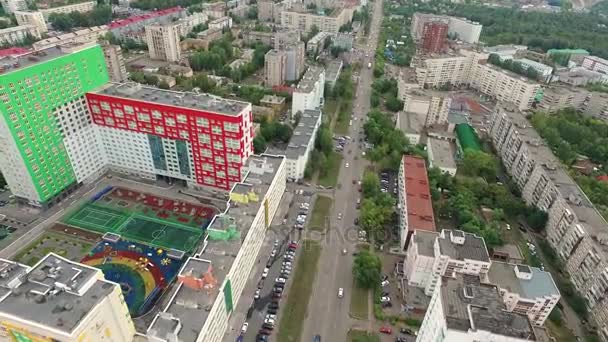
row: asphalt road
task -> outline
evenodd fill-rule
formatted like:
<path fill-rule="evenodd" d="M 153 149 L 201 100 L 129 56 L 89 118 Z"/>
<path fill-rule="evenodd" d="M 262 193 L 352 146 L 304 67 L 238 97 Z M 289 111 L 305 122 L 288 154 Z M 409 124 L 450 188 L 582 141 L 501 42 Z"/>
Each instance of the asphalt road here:
<path fill-rule="evenodd" d="M 368 163 L 361 155 L 360 145 L 358 140 L 362 133 L 362 127 L 370 107 L 371 84 L 373 80 L 373 58 L 378 39 L 382 16 L 382 1 L 376 0 L 374 5 L 368 45 L 362 47 L 369 56 L 363 60 L 353 108 L 353 114 L 356 119 L 352 121 L 349 135 L 353 138 L 345 148 L 346 151 L 352 148 L 352 153 L 344 155 L 344 160 L 340 170 L 339 180 L 341 184 L 334 193 L 334 207 L 329 221 L 330 226 L 326 235 L 322 237 L 312 236 L 314 238 L 321 239 L 322 251 L 319 262 L 317 274 L 313 287 L 313 294 L 310 300 L 301 342 L 313 341 L 314 335 L 319 334 L 323 341 L 333 341 L 337 342 L 346 341 L 347 332 L 354 324 L 361 325 L 349 317 L 350 295 L 352 288 L 352 268 L 353 260 L 352 253 L 357 242 L 357 230 L 353 223 L 358 214 L 356 207 L 356 200 L 360 195 L 358 187 L 351 184 L 354 179 L 360 179 Z M 340 287 L 344 288 L 344 295 L 342 299 L 338 298 L 337 293 Z M 372 62 L 372 68 L 367 68 L 367 62 Z M 338 213 L 343 215 L 342 219 L 338 220 Z M 343 249 L 347 249 L 347 255 L 342 254 Z"/>

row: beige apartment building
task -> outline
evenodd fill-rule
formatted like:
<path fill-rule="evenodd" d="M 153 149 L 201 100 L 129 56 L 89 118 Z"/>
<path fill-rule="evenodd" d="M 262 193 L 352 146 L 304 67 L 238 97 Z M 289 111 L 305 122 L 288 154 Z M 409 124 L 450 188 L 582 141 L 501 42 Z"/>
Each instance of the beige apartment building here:
<path fill-rule="evenodd" d="M 44 17 L 41 12 L 37 11 L 29 12 L 31 11 L 15 11 L 14 14 L 18 25 L 33 25 L 37 27 L 40 32 L 48 32 L 47 26 Z"/>
<path fill-rule="evenodd" d="M 281 25 L 286 28 L 295 29 L 305 32 L 310 32 L 315 25 L 321 32 L 338 33 L 340 27 L 352 21 L 353 13 L 353 9 L 347 8 L 338 8 L 328 15 L 321 15 L 314 13 L 310 13 L 291 10 L 285 10 L 281 12 Z"/>
<path fill-rule="evenodd" d="M 40 11 L 46 20 L 52 14 L 56 13 L 67 14 L 74 12 L 79 12 L 83 13 L 88 12 L 93 10 L 97 3 L 96 1 L 87 1 L 89 2 L 84 2 L 57 7 L 45 9 L 40 9 Z"/>
<path fill-rule="evenodd" d="M 21 43 L 29 36 L 39 40 L 41 36 L 38 27 L 33 25 L 21 25 L 19 26 L 11 27 L 0 30 L 0 44 L 17 44 Z"/>
<path fill-rule="evenodd" d="M 54 46 L 70 44 L 75 43 L 83 43 L 96 42 L 98 38 L 104 35 L 108 32 L 108 27 L 105 25 L 101 26 L 97 26 L 84 29 L 49 38 L 38 41 L 33 44 L 33 48 L 38 51 L 47 49 Z"/>
<path fill-rule="evenodd" d="M 273 49 L 266 53 L 265 58 L 265 82 L 266 86 L 279 86 L 283 84 L 285 80 L 286 75 L 287 63 L 287 55 L 285 51 Z"/>
<path fill-rule="evenodd" d="M 179 37 L 180 28 L 180 24 L 170 24 L 166 25 L 153 25 L 145 27 L 146 41 L 151 59 L 163 60 L 171 62 L 178 62 L 181 56 L 180 47 L 180 35 Z"/>
<path fill-rule="evenodd" d="M 546 111 L 552 112 L 569 107 L 577 109 L 582 109 L 590 93 L 590 92 L 582 88 L 578 88 L 558 85 L 544 88 L 543 97 L 537 107 Z"/>
<path fill-rule="evenodd" d="M 117 45 L 106 44 L 102 46 L 104 57 L 106 64 L 108 73 L 111 81 L 114 82 L 126 82 L 128 79 L 128 74 L 125 65 L 124 59 L 122 53 L 121 47 Z"/>
<path fill-rule="evenodd" d="M 433 87 L 438 87 L 449 84 L 454 85 L 468 84 L 470 80 L 473 67 L 477 62 L 488 59 L 489 54 L 472 50 L 461 49 L 457 51 L 441 54 L 436 54 L 417 56 L 412 60 L 412 66 L 415 68 L 416 78 L 420 86 Z"/>
<path fill-rule="evenodd" d="M 608 224 L 588 198 L 569 175 L 544 141 L 532 127 L 520 111 L 504 106 L 498 106 L 492 116 L 488 125 L 488 131 L 493 143 L 507 170 L 519 188 L 525 202 L 547 212 L 548 220 L 545 228 L 547 240 L 562 260 L 574 286 L 586 300 L 593 319 L 597 323 L 602 340 L 608 341 L 608 262 Z"/>
<path fill-rule="evenodd" d="M 97 268 L 70 261 L 51 252 L 32 267 L 0 258 L 0 270 L 2 274 L 0 285 L 2 295 L 0 299 L 0 340 L 33 341 L 59 341 L 63 342 L 84 341 L 100 342 L 104 341 L 129 342 L 133 340 L 135 329 L 121 290 L 117 283 L 106 281 L 101 270 Z"/>

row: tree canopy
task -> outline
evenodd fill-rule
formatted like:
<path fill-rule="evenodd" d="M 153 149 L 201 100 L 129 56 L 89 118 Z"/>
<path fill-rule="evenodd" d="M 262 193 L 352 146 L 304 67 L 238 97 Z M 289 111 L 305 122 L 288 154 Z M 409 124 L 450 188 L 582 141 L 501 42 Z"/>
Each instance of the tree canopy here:
<path fill-rule="evenodd" d="M 371 289 L 375 287 L 380 283 L 381 279 L 382 263 L 380 257 L 373 253 L 367 250 L 363 250 L 354 258 L 353 269 L 353 275 L 358 286 L 362 288 Z"/>
<path fill-rule="evenodd" d="M 465 175 L 484 178 L 487 181 L 494 181 L 497 175 L 499 163 L 497 159 L 491 154 L 480 151 L 470 149 L 464 150 L 464 156 L 461 169 Z"/>
<path fill-rule="evenodd" d="M 97 5 L 92 11 L 83 13 L 81 12 L 72 12 L 67 14 L 63 13 L 53 13 L 49 15 L 48 22 L 56 29 L 62 31 L 70 31 L 76 27 L 90 27 L 108 24 L 112 19 L 112 11 L 110 6 L 106 5 Z"/>

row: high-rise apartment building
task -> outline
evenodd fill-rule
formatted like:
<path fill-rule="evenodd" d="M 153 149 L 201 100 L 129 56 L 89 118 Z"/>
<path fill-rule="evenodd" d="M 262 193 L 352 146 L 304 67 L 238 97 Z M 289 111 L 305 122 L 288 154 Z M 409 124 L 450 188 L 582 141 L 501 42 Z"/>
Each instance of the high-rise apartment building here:
<path fill-rule="evenodd" d="M 125 65 L 124 59 L 122 53 L 121 47 L 119 45 L 105 44 L 102 47 L 108 73 L 110 80 L 114 82 L 124 82 L 128 80 L 128 74 Z"/>
<path fill-rule="evenodd" d="M 349 8 L 336 8 L 328 15 L 324 15 L 316 13 L 310 13 L 306 11 L 284 10 L 281 13 L 281 26 L 292 29 L 296 29 L 305 32 L 310 32 L 315 26 L 319 31 L 333 33 L 338 33 L 341 26 L 345 25 L 352 21 L 354 11 Z"/>
<path fill-rule="evenodd" d="M 41 12 L 37 11 L 15 11 L 14 14 L 18 25 L 33 25 L 37 27 L 39 32 L 47 32 L 48 30 L 45 19 Z"/>
<path fill-rule="evenodd" d="M 180 24 L 167 24 L 165 25 L 151 25 L 145 27 L 146 41 L 151 59 L 166 60 L 164 61 L 175 62 L 179 61 L 181 56 L 180 41 L 180 35 L 179 37 L 180 28 Z"/>
<path fill-rule="evenodd" d="M 0 336 L 2 340 L 19 341 L 58 341 L 62 342 L 85 341 L 104 341 L 127 342 L 132 341 L 136 331 L 119 284 L 105 280 L 102 271 L 97 268 L 71 261 L 52 253 L 42 258 L 37 264 L 31 267 L 0 258 L 0 286 L 2 293 L 0 300 Z"/>
<path fill-rule="evenodd" d="M 299 79 L 304 71 L 305 67 L 305 46 L 304 42 L 298 41 L 294 41 L 290 43 L 285 45 L 283 49 L 285 51 L 286 59 L 286 64 L 285 81 L 294 81 Z"/>
<path fill-rule="evenodd" d="M 241 170 L 247 158 L 253 153 L 253 133 L 251 104 L 243 102 L 224 99 L 206 94 L 177 92 L 142 86 L 138 84 L 125 83 L 110 85 L 94 92 L 87 92 L 86 97 L 92 118 L 107 151 L 108 166 L 115 171 L 152 179 L 161 176 L 180 180 L 193 187 L 207 186 L 229 190 L 233 184 L 242 180 Z"/>
<path fill-rule="evenodd" d="M 106 83 L 108 78 L 101 47 L 95 46 L 81 49 L 54 48 L 12 58 L 12 63 L 5 65 L 6 70 L 0 77 L 0 98 L 2 98 L 0 124 L 0 169 L 17 200 L 36 206 L 45 206 L 51 204 L 79 183 L 88 181 L 103 168 L 105 161 L 100 141 L 96 141 L 83 94 Z"/>
<path fill-rule="evenodd" d="M 265 56 L 265 63 L 264 67 L 265 77 L 265 82 L 266 86 L 279 86 L 283 84 L 285 80 L 286 76 L 287 66 L 287 55 L 285 51 L 281 50 L 274 50 L 274 49 L 267 52 Z"/>
<path fill-rule="evenodd" d="M 468 43 L 478 43 L 482 29 L 482 25 L 464 18 L 460 18 L 441 15 L 421 13 L 417 12 L 412 17 L 410 31 L 412 38 L 416 41 L 420 41 L 424 35 L 424 26 L 428 23 L 440 23 L 448 25 L 447 30 L 447 34 L 453 39 L 462 41 Z"/>
<path fill-rule="evenodd" d="M 323 101 L 325 81 L 325 70 L 321 67 L 311 66 L 305 73 L 294 90 L 292 97 L 292 115 L 295 115 L 299 111 L 319 109 Z"/>
<path fill-rule="evenodd" d="M 422 45 L 422 49 L 427 53 L 439 53 L 444 51 L 446 44 L 448 29 L 448 25 L 442 22 L 433 21 L 424 23 L 422 33 L 422 39 L 421 37 Z"/>

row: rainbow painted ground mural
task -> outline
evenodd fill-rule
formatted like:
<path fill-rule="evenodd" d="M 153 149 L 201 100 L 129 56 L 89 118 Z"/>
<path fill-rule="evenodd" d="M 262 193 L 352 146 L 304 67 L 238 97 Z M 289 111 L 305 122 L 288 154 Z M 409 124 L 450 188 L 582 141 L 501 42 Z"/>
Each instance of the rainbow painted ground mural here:
<path fill-rule="evenodd" d="M 126 302 L 132 316 L 137 318 L 152 308 L 156 300 L 174 280 L 183 264 L 183 260 L 177 260 L 169 257 L 166 250 L 128 241 L 121 240 L 116 242 L 103 241 L 96 245 L 87 256 L 82 259 L 82 263 L 96 267 L 102 270 L 106 279 L 118 283 L 121 287 Z"/>

